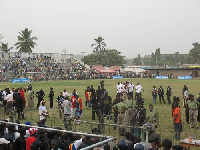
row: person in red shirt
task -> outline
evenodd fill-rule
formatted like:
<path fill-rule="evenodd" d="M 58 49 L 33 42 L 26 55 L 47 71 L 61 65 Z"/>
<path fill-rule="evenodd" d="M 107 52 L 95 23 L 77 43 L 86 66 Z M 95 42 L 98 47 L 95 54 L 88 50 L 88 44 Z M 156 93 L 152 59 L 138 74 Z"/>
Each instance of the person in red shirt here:
<path fill-rule="evenodd" d="M 30 150 L 31 145 L 36 139 L 35 135 L 37 131 L 36 128 L 29 128 L 30 135 L 26 140 L 26 150 Z"/>
<path fill-rule="evenodd" d="M 179 106 L 178 108 L 178 103 L 176 103 L 175 106 L 173 118 L 175 133 L 175 139 L 179 140 L 180 139 L 181 125 L 181 114 Z"/>
<path fill-rule="evenodd" d="M 76 96 L 74 95 L 72 95 L 71 100 L 72 105 L 71 106 L 71 117 L 75 117 L 75 111 L 77 106 L 76 105 L 77 99 L 76 101 Z"/>
<path fill-rule="evenodd" d="M 20 87 L 20 96 L 22 97 L 23 101 L 23 106 L 25 110 L 26 99 L 25 101 L 25 96 L 24 92 L 26 92 L 26 89 L 22 87 Z"/>

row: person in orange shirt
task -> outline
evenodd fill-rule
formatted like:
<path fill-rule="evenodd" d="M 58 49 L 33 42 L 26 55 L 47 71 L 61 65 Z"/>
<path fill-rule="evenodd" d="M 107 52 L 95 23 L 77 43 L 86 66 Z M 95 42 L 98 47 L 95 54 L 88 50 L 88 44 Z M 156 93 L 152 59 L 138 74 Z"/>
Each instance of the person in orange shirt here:
<path fill-rule="evenodd" d="M 175 139 L 179 140 L 180 139 L 181 125 L 181 114 L 179 106 L 178 108 L 178 103 L 176 103 L 175 106 L 173 118 L 175 133 Z"/>

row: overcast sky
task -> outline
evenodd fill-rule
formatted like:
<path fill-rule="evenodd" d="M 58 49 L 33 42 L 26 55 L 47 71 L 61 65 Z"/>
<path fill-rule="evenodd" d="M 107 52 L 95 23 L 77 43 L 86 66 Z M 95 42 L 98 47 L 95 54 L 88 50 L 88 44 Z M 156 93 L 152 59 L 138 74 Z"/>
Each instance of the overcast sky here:
<path fill-rule="evenodd" d="M 181 53 L 188 53 L 192 47 L 192 43 L 196 42 L 200 42 L 200 0 L 117 0 L 37 0 L 0 0 L 0 32 L 4 37 L 1 41 L 13 46 L 17 41 L 18 32 L 25 28 L 33 29 L 32 36 L 38 37 L 37 46 L 33 51 L 36 52 L 61 52 L 66 49 L 68 53 L 80 54 L 82 52 L 86 52 L 87 55 L 92 52 L 91 44 L 94 44 L 94 38 L 101 36 L 104 38 L 108 48 L 116 49 L 122 52 L 122 55 L 132 58 L 140 54 L 143 56 L 146 54 L 150 54 L 155 51 L 156 48 L 161 48 L 161 53 L 173 53 L 178 51 Z"/>

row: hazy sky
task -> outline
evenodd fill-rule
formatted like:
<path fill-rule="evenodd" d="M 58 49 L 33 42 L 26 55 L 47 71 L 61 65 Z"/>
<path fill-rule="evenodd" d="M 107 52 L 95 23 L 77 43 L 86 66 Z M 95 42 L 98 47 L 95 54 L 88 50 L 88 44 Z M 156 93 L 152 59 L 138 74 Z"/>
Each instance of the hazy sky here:
<path fill-rule="evenodd" d="M 17 41 L 18 32 L 25 28 L 33 30 L 32 36 L 38 37 L 37 46 L 34 50 L 34 52 L 61 52 L 66 49 L 68 53 L 80 54 L 82 52 L 86 52 L 87 55 L 92 52 L 91 44 L 94 44 L 94 38 L 101 36 L 104 38 L 108 48 L 116 49 L 122 52 L 122 55 L 132 58 L 136 56 L 140 53 L 143 57 L 146 54 L 150 54 L 155 51 L 156 48 L 161 48 L 161 53 L 173 53 L 178 51 L 181 53 L 188 53 L 192 47 L 192 43 L 196 42 L 200 42 L 200 0 L 97 0 L 15 0 L 0 0 L 0 32 L 4 37 L 1 42 L 7 42 L 12 47 Z"/>

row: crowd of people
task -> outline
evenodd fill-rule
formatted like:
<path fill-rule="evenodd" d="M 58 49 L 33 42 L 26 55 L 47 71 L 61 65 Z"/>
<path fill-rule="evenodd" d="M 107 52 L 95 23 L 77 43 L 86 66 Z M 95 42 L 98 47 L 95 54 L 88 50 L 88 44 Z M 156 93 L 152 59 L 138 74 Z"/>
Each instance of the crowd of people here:
<path fill-rule="evenodd" d="M 116 87 L 116 97 L 113 101 L 105 87 L 104 79 L 98 84 L 100 84 L 96 90 L 92 85 L 87 87 L 84 94 L 85 98 L 81 98 L 75 88 L 72 92 L 68 92 L 65 88 L 59 95 L 56 100 L 59 112 L 59 118 L 63 119 L 66 130 L 72 130 L 71 120 L 75 119 L 77 124 L 80 124 L 80 120 L 83 112 L 82 111 L 83 103 L 88 110 L 92 110 L 91 117 L 93 121 L 97 117 L 99 124 L 95 131 L 99 134 L 105 134 L 105 121 L 114 120 L 114 130 L 118 129 L 118 133 L 126 138 L 118 141 L 118 147 L 120 150 L 127 149 L 137 149 L 137 147 L 141 147 L 145 148 L 145 144 L 140 144 L 140 136 L 143 129 L 147 128 L 150 130 L 149 135 L 149 143 L 148 148 L 157 149 L 162 146 L 160 136 L 156 131 L 159 126 L 159 113 L 154 107 L 158 94 L 160 103 L 165 103 L 165 96 L 163 87 L 161 86 L 157 91 L 156 86 L 153 86 L 152 93 L 153 103 L 149 105 L 149 111 L 148 115 L 144 106 L 145 101 L 142 97 L 144 89 L 139 82 L 135 85 L 131 82 L 126 81 L 125 83 L 119 81 Z M 86 137 L 82 138 L 79 136 L 57 132 L 51 133 L 44 130 L 38 130 L 34 128 L 24 128 L 2 123 L 0 126 L 1 133 L 0 138 L 0 142 L 2 139 L 3 145 L 0 144 L 1 147 L 8 147 L 12 150 L 17 146 L 21 146 L 25 144 L 25 148 L 21 148 L 26 150 L 28 145 L 29 149 L 38 149 L 38 146 L 43 149 L 70 149 L 70 146 L 76 149 L 82 144 L 86 146 L 96 143 L 98 141 L 96 138 Z M 18 120 L 24 118 L 24 110 L 28 100 L 28 109 L 34 109 L 34 97 L 37 96 L 37 107 L 39 115 L 39 121 L 36 123 L 41 127 L 46 127 L 46 121 L 49 116 L 46 105 L 45 107 L 46 102 L 44 99 L 45 93 L 42 89 L 35 93 L 31 84 L 26 88 L 21 87 L 16 89 L 8 87 L 0 92 L 0 100 L 6 114 L 10 116 L 9 120 L 4 121 L 12 121 L 17 118 L 11 118 L 16 111 L 18 115 Z M 200 121 L 200 94 L 195 100 L 194 95 L 190 94 L 186 85 L 185 84 L 182 90 L 184 100 L 182 105 L 185 109 L 186 122 L 189 123 L 191 128 L 198 128 L 198 121 Z M 172 106 L 172 116 L 174 124 L 175 136 L 174 134 L 175 139 L 180 140 L 181 132 L 183 130 L 182 125 L 180 109 L 180 98 L 175 96 L 173 97 L 173 101 L 171 102 L 172 89 L 169 85 L 166 91 L 167 103 Z M 54 96 L 55 95 L 53 87 L 51 87 L 48 95 L 51 109 L 55 106 L 54 101 L 55 101 Z M 69 146 L 63 148 L 63 144 L 70 139 L 71 143 L 67 142 Z M 30 137 L 33 144 L 27 143 L 27 142 Z M 25 97 L 25 92 L 27 92 L 27 101 Z M 18 145 L 18 141 L 23 143 Z M 19 134 L 17 138 L 15 133 Z M 78 144 L 74 141 L 79 141 Z M 172 149 L 177 149 L 176 146 Z M 28 137 L 26 133 L 30 134 Z M 163 148 L 166 140 L 163 144 Z"/>

